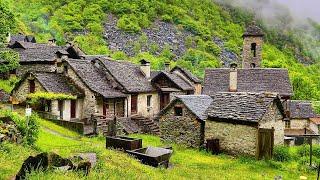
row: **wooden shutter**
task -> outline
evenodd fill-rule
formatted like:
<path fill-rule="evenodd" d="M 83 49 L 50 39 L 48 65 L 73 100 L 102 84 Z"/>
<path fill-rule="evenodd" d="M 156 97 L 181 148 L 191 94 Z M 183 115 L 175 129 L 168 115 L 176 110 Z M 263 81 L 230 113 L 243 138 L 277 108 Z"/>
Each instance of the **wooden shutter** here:
<path fill-rule="evenodd" d="M 133 114 L 137 114 L 137 102 L 138 96 L 136 95 L 132 95 L 131 98 L 131 113 Z"/>

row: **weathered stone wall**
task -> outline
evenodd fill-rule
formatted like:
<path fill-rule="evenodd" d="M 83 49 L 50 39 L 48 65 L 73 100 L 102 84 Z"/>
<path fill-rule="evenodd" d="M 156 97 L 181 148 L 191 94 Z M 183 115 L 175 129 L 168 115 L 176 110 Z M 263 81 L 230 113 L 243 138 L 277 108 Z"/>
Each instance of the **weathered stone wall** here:
<path fill-rule="evenodd" d="M 17 70 L 17 76 L 21 77 L 22 76 L 29 71 L 33 71 L 50 72 L 54 72 L 56 69 L 56 65 L 54 64 L 29 64 L 27 65 L 21 65 Z"/>
<path fill-rule="evenodd" d="M 257 133 L 257 129 L 258 128 L 245 125 L 243 125 L 221 122 L 217 122 L 209 120 L 207 120 L 205 126 L 205 139 L 219 139 L 220 143 L 220 146 L 221 150 L 226 152 L 230 154 L 237 155 L 242 154 L 254 156 L 256 155 Z"/>
<path fill-rule="evenodd" d="M 262 119 L 259 124 L 259 128 L 264 128 L 269 129 L 274 128 L 274 144 L 277 145 L 283 145 L 284 143 L 284 129 L 285 125 L 283 119 L 283 117 L 280 111 L 275 103 L 268 108 L 268 112 L 266 113 Z"/>
<path fill-rule="evenodd" d="M 290 128 L 293 129 L 304 129 L 304 128 L 309 126 L 309 120 L 307 119 L 290 119 Z"/>
<path fill-rule="evenodd" d="M 311 121 L 308 122 L 310 122 L 309 125 L 310 123 L 309 127 L 312 131 L 318 134 L 319 134 L 319 130 L 318 125 L 317 125 Z"/>
<path fill-rule="evenodd" d="M 254 63 L 256 68 L 261 67 L 262 53 L 263 37 L 255 37 L 249 36 L 251 37 L 245 37 L 243 43 L 243 55 L 242 68 L 251 68 L 251 64 Z M 252 43 L 256 43 L 256 57 L 253 57 L 253 55 L 251 51 L 251 45 Z"/>
<path fill-rule="evenodd" d="M 82 81 L 73 70 L 69 65 L 68 69 L 68 73 L 66 75 L 73 80 L 73 81 L 77 86 L 81 87 L 84 91 L 85 96 L 83 100 L 83 107 L 81 115 L 79 117 L 80 119 L 89 118 L 91 117 L 91 114 L 95 114 L 97 110 L 96 109 L 96 98 L 94 92 L 91 91 Z"/>
<path fill-rule="evenodd" d="M 31 92 L 29 91 L 30 89 L 29 78 L 26 78 L 20 85 L 18 89 L 17 90 L 13 92 L 13 98 L 18 101 L 20 102 L 18 103 L 24 102 L 26 101 L 27 95 Z M 36 79 L 35 82 L 35 91 L 41 91 L 46 92 L 46 91 L 42 86 Z M 30 78 L 30 80 L 32 79 L 34 78 Z"/>
<path fill-rule="evenodd" d="M 175 105 L 182 105 L 183 107 L 183 116 L 178 117 L 174 115 L 174 106 L 169 109 L 160 117 L 159 118 L 159 122 L 161 138 L 162 140 L 176 143 L 185 145 L 189 147 L 199 147 L 202 145 L 201 134 L 201 122 L 197 120 L 194 114 L 185 107 L 184 107 L 182 103 L 178 103 Z"/>
<path fill-rule="evenodd" d="M 154 93 L 142 93 L 138 94 L 138 98 L 137 102 L 138 106 L 138 114 L 145 117 L 154 117 L 158 112 L 159 114 L 160 104 L 160 100 L 159 96 L 157 92 L 152 92 Z M 148 95 L 151 95 L 151 105 L 149 108 L 147 105 L 147 99 Z"/>

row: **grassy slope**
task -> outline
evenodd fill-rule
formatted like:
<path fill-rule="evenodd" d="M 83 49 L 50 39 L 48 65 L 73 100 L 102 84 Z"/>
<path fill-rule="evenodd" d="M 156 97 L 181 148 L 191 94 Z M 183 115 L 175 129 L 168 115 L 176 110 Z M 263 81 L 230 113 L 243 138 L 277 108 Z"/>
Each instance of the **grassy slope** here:
<path fill-rule="evenodd" d="M 246 158 L 234 158 L 224 155 L 215 156 L 202 151 L 184 148 L 177 145 L 173 145 L 175 151 L 171 159 L 173 165 L 173 169 L 158 169 L 143 165 L 133 158 L 124 153 L 113 150 L 104 149 L 105 142 L 104 138 L 99 137 L 95 138 L 81 138 L 76 134 L 63 128 L 58 127 L 50 122 L 45 121 L 41 123 L 42 127 L 36 145 L 38 150 L 22 147 L 18 145 L 6 144 L 0 148 L 0 179 L 5 179 L 14 175 L 18 170 L 23 161 L 30 155 L 34 155 L 40 151 L 52 151 L 60 154 L 66 158 L 75 153 L 84 152 L 96 152 L 98 156 L 98 163 L 87 178 L 80 173 L 72 172 L 62 172 L 50 170 L 45 172 L 39 172 L 31 174 L 30 179 L 124 179 L 222 179 L 273 179 L 274 176 L 280 175 L 287 179 L 297 179 L 301 175 L 306 175 L 312 180 L 316 174 L 312 173 L 298 171 L 296 163 L 288 163 L 282 164 L 273 162 L 257 161 Z M 162 146 L 164 145 L 158 137 L 146 135 L 132 135 L 135 137 L 143 138 L 143 145 Z"/>

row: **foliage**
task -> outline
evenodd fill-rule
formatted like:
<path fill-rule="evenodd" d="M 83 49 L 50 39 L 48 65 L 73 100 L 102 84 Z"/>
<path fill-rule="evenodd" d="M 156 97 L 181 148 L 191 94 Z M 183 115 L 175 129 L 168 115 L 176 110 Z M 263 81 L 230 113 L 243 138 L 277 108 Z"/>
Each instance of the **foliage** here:
<path fill-rule="evenodd" d="M 131 15 L 125 15 L 123 16 L 119 19 L 117 24 L 118 28 L 119 28 L 127 32 L 139 32 L 141 29 L 139 25 L 139 22 L 135 15 L 129 14 Z"/>
<path fill-rule="evenodd" d="M 0 50 L 0 73 L 10 72 L 8 71 L 13 70 L 19 67 L 19 54 L 16 52 L 12 50 Z M 1 61 L 2 60 L 4 61 Z"/>
<path fill-rule="evenodd" d="M 28 103 L 33 104 L 38 103 L 40 99 L 49 100 L 75 100 L 76 98 L 76 96 L 61 93 L 45 92 L 40 92 L 36 91 L 38 92 L 28 94 L 27 98 Z"/>
<path fill-rule="evenodd" d="M 109 55 L 110 53 L 110 51 L 107 46 L 105 42 L 100 37 L 93 34 L 88 34 L 90 35 L 80 35 L 75 37 L 74 39 L 74 43 L 78 44 L 82 51 L 83 50 L 86 54 L 93 55 L 97 55 L 95 54 L 102 55 Z"/>
<path fill-rule="evenodd" d="M 12 93 L 11 92 L 15 86 L 15 84 L 19 82 L 20 79 L 16 77 L 11 77 L 10 79 L 6 80 L 4 80 L 0 79 L 0 89 L 1 89 L 8 93 Z"/>
<path fill-rule="evenodd" d="M 38 137 L 39 128 L 38 121 L 39 118 L 37 114 L 36 113 L 32 113 L 32 114 L 29 118 L 25 117 L 23 117 L 20 115 L 18 113 L 7 110 L 3 111 L 3 109 L 0 113 L 1 114 L 6 117 L 10 117 L 16 124 L 18 128 L 19 131 L 23 137 L 23 143 L 30 146 L 34 145 L 34 144 Z"/>
<path fill-rule="evenodd" d="M 290 156 L 289 147 L 287 146 L 283 146 L 283 145 L 281 146 L 275 146 L 274 149 L 274 154 L 273 156 L 274 160 L 282 162 L 288 161 L 292 158 Z"/>
<path fill-rule="evenodd" d="M 313 103 L 313 107 L 316 113 L 319 114 L 320 114 L 320 101 L 314 101 Z"/>
<path fill-rule="evenodd" d="M 13 13 L 10 11 L 8 7 L 6 2 L 4 1 L 0 1 L 0 47 L 4 45 L 2 44 L 6 42 L 6 39 L 9 33 L 15 28 L 16 24 L 16 20 Z"/>

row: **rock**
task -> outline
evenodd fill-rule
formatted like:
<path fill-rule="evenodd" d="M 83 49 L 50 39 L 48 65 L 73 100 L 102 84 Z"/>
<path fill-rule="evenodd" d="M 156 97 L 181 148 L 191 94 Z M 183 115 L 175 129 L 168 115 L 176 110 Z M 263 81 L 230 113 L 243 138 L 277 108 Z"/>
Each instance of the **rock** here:
<path fill-rule="evenodd" d="M 90 162 L 92 166 L 93 167 L 94 167 L 97 161 L 97 158 L 96 153 L 81 153 L 76 156 L 74 157 L 77 157 L 82 160 L 86 160 Z"/>
<path fill-rule="evenodd" d="M 31 171 L 43 169 L 44 170 L 48 168 L 48 154 L 46 153 L 41 153 L 34 157 L 33 156 L 29 156 L 24 162 L 20 170 L 16 176 L 15 180 L 21 180 L 26 179 L 26 174 L 30 173 Z"/>
<path fill-rule="evenodd" d="M 75 168 L 74 166 L 74 170 L 79 171 L 83 171 L 85 175 L 89 175 L 88 174 L 90 171 L 91 167 L 91 163 L 88 161 L 81 161 Z"/>

